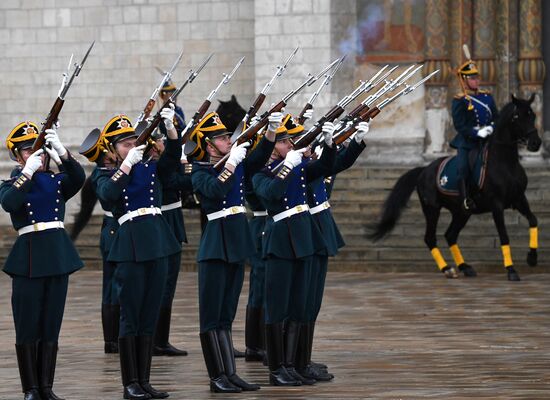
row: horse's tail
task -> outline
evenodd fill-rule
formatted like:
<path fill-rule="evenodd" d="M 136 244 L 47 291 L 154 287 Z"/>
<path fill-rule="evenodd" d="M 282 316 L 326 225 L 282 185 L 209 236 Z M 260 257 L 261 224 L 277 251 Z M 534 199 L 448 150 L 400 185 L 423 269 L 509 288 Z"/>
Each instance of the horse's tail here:
<path fill-rule="evenodd" d="M 373 230 L 368 236 L 372 241 L 377 241 L 383 238 L 392 231 L 399 219 L 403 209 L 405 208 L 413 192 L 417 185 L 419 175 L 426 167 L 417 167 L 408 171 L 399 178 L 383 205 L 381 215 L 377 223 L 374 225 Z"/>
<path fill-rule="evenodd" d="M 97 197 L 90 177 L 87 177 L 81 190 L 81 202 L 80 209 L 76 215 L 70 234 L 70 236 L 73 241 L 77 239 L 78 236 L 90 220 L 93 210 L 97 201 Z"/>

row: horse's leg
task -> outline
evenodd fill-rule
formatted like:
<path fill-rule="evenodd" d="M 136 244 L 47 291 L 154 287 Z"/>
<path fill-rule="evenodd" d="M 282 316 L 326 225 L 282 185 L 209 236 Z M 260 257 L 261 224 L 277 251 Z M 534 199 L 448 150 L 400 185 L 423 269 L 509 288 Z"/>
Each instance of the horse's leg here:
<path fill-rule="evenodd" d="M 431 253 L 439 269 L 444 273 L 447 278 L 457 278 L 458 274 L 455 268 L 448 266 L 437 246 L 436 230 L 440 214 L 440 208 L 426 205 L 421 202 L 423 211 L 426 221 L 425 242 Z"/>
<path fill-rule="evenodd" d="M 536 216 L 532 212 L 525 194 L 523 194 L 519 201 L 515 205 L 516 208 L 528 221 L 530 229 L 529 230 L 530 237 L 529 244 L 529 251 L 527 255 L 527 261 L 528 265 L 533 267 L 537 265 L 537 261 L 538 257 L 537 253 L 538 243 L 538 222 Z"/>
<path fill-rule="evenodd" d="M 469 219 L 470 214 L 464 213 L 459 211 L 452 214 L 452 220 L 445 234 L 446 239 L 454 260 L 455 264 L 460 272 L 461 272 L 467 277 L 475 277 L 477 274 L 473 267 L 465 263 L 461 252 L 457 242 L 460 231 L 463 229 Z"/>
<path fill-rule="evenodd" d="M 514 269 L 511 255 L 511 251 L 509 243 L 509 239 L 506 228 L 504 218 L 504 210 L 501 208 L 494 208 L 492 213 L 493 217 L 499 236 L 501 244 L 501 248 L 503 256 L 504 265 L 507 271 L 509 281 L 520 281 L 519 275 Z"/>

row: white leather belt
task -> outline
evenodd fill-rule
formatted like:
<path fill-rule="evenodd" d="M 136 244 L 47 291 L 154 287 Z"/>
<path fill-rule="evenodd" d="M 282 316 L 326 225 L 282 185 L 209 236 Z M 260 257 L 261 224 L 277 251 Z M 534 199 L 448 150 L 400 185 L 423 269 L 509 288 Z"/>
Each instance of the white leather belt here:
<path fill-rule="evenodd" d="M 167 211 L 179 208 L 183 207 L 182 206 L 182 202 L 180 199 L 180 201 L 161 206 L 161 211 Z"/>
<path fill-rule="evenodd" d="M 283 219 L 288 218 L 296 214 L 297 214 L 308 211 L 310 207 L 306 204 L 301 204 L 303 205 L 298 205 L 292 208 L 277 214 L 273 216 L 274 223 L 275 222 L 277 222 Z"/>
<path fill-rule="evenodd" d="M 121 225 L 130 220 L 137 217 L 148 215 L 154 215 L 161 214 L 161 209 L 157 207 L 148 207 L 150 208 L 143 207 L 145 208 L 140 208 L 136 210 L 128 212 L 119 218 L 118 221 L 119 225 Z"/>
<path fill-rule="evenodd" d="M 105 211 L 104 214 L 104 216 L 113 218 L 114 217 L 113 213 L 109 211 Z"/>
<path fill-rule="evenodd" d="M 54 229 L 64 229 L 64 223 L 60 221 L 52 221 L 50 222 L 41 222 L 30 225 L 24 227 L 19 229 L 18 232 L 19 236 L 34 232 L 49 230 Z"/>
<path fill-rule="evenodd" d="M 311 214 L 315 214 L 320 212 L 331 207 L 329 202 L 327 201 L 324 202 L 312 208 L 310 208 L 310 212 Z"/>
<path fill-rule="evenodd" d="M 268 216 L 268 215 L 267 211 L 253 211 L 253 216 L 255 217 L 259 217 Z"/>
<path fill-rule="evenodd" d="M 230 215 L 240 214 L 246 212 L 246 208 L 243 206 L 235 206 L 219 211 L 208 214 L 207 215 L 208 222 L 217 219 L 226 217 Z"/>

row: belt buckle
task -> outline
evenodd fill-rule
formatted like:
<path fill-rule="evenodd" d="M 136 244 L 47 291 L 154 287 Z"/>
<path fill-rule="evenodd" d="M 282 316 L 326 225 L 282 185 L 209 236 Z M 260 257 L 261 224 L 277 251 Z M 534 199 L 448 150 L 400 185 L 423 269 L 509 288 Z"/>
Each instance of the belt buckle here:
<path fill-rule="evenodd" d="M 234 206 L 230 208 L 230 212 L 232 215 L 240 213 L 239 212 L 239 208 L 236 206 Z"/>
<path fill-rule="evenodd" d="M 330 208 L 329 207 L 329 203 L 328 202 L 324 202 L 323 204 L 323 208 L 326 209 Z"/>
<path fill-rule="evenodd" d="M 38 223 L 33 224 L 33 227 L 34 231 L 44 231 L 46 226 L 44 222 L 40 222 Z"/>
<path fill-rule="evenodd" d="M 296 205 L 296 211 L 299 213 L 303 211 L 304 211 L 303 207 L 302 205 L 298 205 L 297 207 Z"/>
<path fill-rule="evenodd" d="M 146 215 L 147 213 L 147 209 L 145 208 L 140 208 L 137 210 L 137 214 L 140 216 Z"/>

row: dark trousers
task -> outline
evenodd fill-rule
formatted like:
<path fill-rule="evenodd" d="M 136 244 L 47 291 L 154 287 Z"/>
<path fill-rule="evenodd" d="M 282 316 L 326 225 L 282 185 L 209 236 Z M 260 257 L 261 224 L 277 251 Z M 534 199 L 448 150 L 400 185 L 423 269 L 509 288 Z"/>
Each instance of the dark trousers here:
<path fill-rule="evenodd" d="M 231 329 L 236 312 L 244 278 L 244 263 L 227 263 L 220 260 L 199 261 L 199 271 L 198 275 L 199 285 L 199 302 L 200 332 L 203 333 L 216 329 Z"/>
<path fill-rule="evenodd" d="M 463 179 L 467 182 L 470 176 L 469 156 L 471 149 L 464 147 L 458 147 L 457 150 L 456 161 L 457 159 L 457 177 L 459 181 Z"/>
<path fill-rule="evenodd" d="M 118 263 L 115 272 L 115 278 L 118 289 L 118 295 L 120 306 L 120 326 L 119 337 L 136 336 L 153 336 L 160 308 L 167 272 L 167 257 L 144 262 L 124 262 Z"/>
<path fill-rule="evenodd" d="M 308 301 L 307 322 L 311 322 L 316 321 L 321 308 L 325 285 L 328 267 L 328 256 L 324 255 L 314 255 L 314 263 L 312 277 L 315 279 L 312 279 L 311 291 L 313 292 L 313 295 L 309 296 Z"/>
<path fill-rule="evenodd" d="M 171 308 L 177 286 L 177 282 L 180 270 L 181 258 L 181 252 L 179 252 L 174 254 L 167 257 L 168 258 L 167 263 L 168 263 L 167 268 L 166 281 L 162 298 L 161 307 L 164 308 Z"/>
<path fill-rule="evenodd" d="M 111 305 L 118 305 L 118 291 L 115 278 L 116 263 L 110 262 L 105 259 L 107 257 L 104 257 L 103 264 L 103 274 L 102 297 L 102 304 Z"/>
<path fill-rule="evenodd" d="M 12 305 L 16 334 L 16 344 L 21 345 L 35 342 L 39 340 L 46 342 L 58 342 L 63 317 L 68 285 L 69 275 L 65 275 L 37 278 L 30 278 L 18 276 L 14 276 L 12 280 Z"/>
<path fill-rule="evenodd" d="M 255 308 L 262 308 L 264 304 L 265 284 L 265 261 L 257 254 L 253 255 L 249 260 L 251 268 L 249 279 L 249 287 L 248 306 Z"/>
<path fill-rule="evenodd" d="M 266 324 L 270 324 L 281 323 L 287 320 L 302 322 L 306 322 L 306 309 L 308 296 L 310 295 L 309 289 L 311 281 L 311 276 L 313 264 L 313 256 L 293 260 L 270 257 L 266 260 L 265 281 L 265 306 Z"/>

